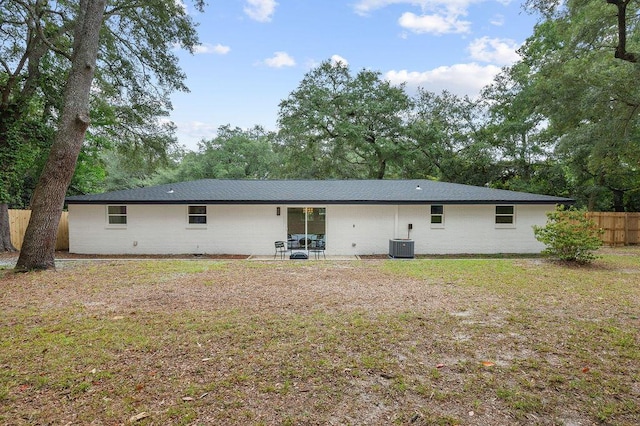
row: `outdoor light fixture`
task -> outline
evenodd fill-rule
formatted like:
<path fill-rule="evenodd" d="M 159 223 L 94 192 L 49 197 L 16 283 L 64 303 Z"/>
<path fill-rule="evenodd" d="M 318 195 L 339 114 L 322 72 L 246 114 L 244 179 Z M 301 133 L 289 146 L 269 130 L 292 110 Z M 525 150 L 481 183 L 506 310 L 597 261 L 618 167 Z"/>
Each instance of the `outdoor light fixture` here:
<path fill-rule="evenodd" d="M 174 191 L 171 187 L 168 192 L 167 190 L 168 195 L 169 194 L 175 193 L 174 192 Z"/>
<path fill-rule="evenodd" d="M 417 185 L 415 189 L 417 190 L 421 190 L 423 189 L 419 186 L 421 185 Z"/>
<path fill-rule="evenodd" d="M 282 208 L 278 207 L 277 206 L 276 211 L 277 216 L 280 216 L 281 214 L 281 209 Z"/>

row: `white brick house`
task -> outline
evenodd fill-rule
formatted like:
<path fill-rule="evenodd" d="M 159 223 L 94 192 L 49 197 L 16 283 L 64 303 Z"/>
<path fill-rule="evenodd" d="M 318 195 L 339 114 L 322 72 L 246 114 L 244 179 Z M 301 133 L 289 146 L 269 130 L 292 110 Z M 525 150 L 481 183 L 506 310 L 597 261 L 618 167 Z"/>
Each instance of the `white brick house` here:
<path fill-rule="evenodd" d="M 424 180 L 344 180 L 310 181 L 201 180 L 99 194 L 68 197 L 70 252 L 89 254 L 229 254 L 270 255 L 274 253 L 274 241 L 286 241 L 290 249 L 304 249 L 311 242 L 321 243 L 327 255 L 363 255 L 388 253 L 390 239 L 412 239 L 416 254 L 503 253 L 537 253 L 544 248 L 534 237 L 532 226 L 546 224 L 546 212 L 554 209 L 556 204 L 571 204 L 573 199 Z"/>

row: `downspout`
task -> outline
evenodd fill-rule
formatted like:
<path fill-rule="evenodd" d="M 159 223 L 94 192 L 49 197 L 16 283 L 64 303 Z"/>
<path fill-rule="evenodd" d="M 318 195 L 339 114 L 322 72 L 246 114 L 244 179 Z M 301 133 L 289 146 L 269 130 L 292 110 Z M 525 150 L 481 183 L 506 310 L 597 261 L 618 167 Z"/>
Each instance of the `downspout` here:
<path fill-rule="evenodd" d="M 399 234 L 399 205 L 396 205 L 395 217 L 394 224 L 394 232 L 393 239 L 397 239 Z"/>

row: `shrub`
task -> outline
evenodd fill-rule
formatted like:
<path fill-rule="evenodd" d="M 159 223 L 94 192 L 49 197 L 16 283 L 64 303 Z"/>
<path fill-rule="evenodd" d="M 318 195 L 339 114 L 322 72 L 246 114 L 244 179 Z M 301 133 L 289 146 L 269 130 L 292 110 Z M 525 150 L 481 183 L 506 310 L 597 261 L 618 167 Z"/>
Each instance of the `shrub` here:
<path fill-rule="evenodd" d="M 602 246 L 601 236 L 603 232 L 597 225 L 586 217 L 586 210 L 579 210 L 572 207 L 568 209 L 561 205 L 553 211 L 547 213 L 547 223 L 544 227 L 534 226 L 534 234 L 537 240 L 546 245 L 546 249 L 541 253 L 560 260 L 583 263 L 588 263 L 597 258 L 593 252 Z"/>

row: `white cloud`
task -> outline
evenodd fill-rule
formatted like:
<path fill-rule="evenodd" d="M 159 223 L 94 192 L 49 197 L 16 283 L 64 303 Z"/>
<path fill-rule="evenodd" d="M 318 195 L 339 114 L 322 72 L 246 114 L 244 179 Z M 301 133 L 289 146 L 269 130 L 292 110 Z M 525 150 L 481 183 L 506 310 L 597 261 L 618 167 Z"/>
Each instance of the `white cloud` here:
<path fill-rule="evenodd" d="M 422 33 L 444 34 L 449 33 L 465 33 L 469 32 L 471 23 L 468 21 L 463 21 L 458 19 L 460 15 L 453 13 L 444 16 L 436 14 L 432 15 L 423 15 L 419 16 L 410 12 L 405 12 L 398 20 L 399 25 L 404 28 L 419 34 Z"/>
<path fill-rule="evenodd" d="M 366 15 L 375 10 L 384 8 L 393 5 L 405 4 L 411 6 L 420 8 L 423 13 L 427 11 L 435 11 L 442 10 L 457 11 L 457 13 L 464 14 L 469 5 L 488 0 L 360 0 L 354 4 L 354 11 L 360 15 Z M 494 0 L 504 4 L 506 0 Z"/>
<path fill-rule="evenodd" d="M 296 64 L 295 60 L 289 55 L 285 52 L 275 52 L 273 57 L 265 59 L 264 62 L 267 66 L 277 68 L 295 66 Z"/>
<path fill-rule="evenodd" d="M 194 47 L 194 54 L 216 54 L 225 55 L 231 50 L 229 46 L 225 46 L 220 44 L 213 45 L 208 43 L 203 43 L 205 44 L 198 45 Z"/>
<path fill-rule="evenodd" d="M 349 62 L 343 57 L 339 55 L 335 54 L 329 58 L 329 62 L 334 66 L 339 62 L 343 63 L 343 64 L 348 66 Z M 322 62 L 314 59 L 310 59 L 306 61 L 305 62 L 304 67 L 309 70 L 316 68 L 321 65 L 321 64 L 324 60 Z"/>
<path fill-rule="evenodd" d="M 505 19 L 504 15 L 500 14 L 496 14 L 490 21 L 491 24 L 495 26 L 503 26 L 505 21 Z"/>
<path fill-rule="evenodd" d="M 331 63 L 335 65 L 339 63 L 341 63 L 348 66 L 349 64 L 349 63 L 346 59 L 339 55 L 335 54 L 333 55 L 332 55 L 330 59 Z"/>
<path fill-rule="evenodd" d="M 401 5 L 407 9 L 412 8 L 420 11 L 404 11 L 398 20 L 399 26 L 418 34 L 425 33 L 439 34 L 452 33 L 469 33 L 472 23 L 461 18 L 467 16 L 470 5 L 485 2 L 496 2 L 503 5 L 509 4 L 511 0 L 358 0 L 353 6 L 354 12 L 360 15 L 367 15 L 378 9 L 394 5 Z M 500 26 L 504 24 L 504 16 L 496 15 L 490 21 L 491 25 Z"/>
<path fill-rule="evenodd" d="M 261 22 L 270 22 L 275 11 L 277 4 L 275 0 L 247 0 L 246 5 L 243 10 L 251 19 Z"/>
<path fill-rule="evenodd" d="M 387 6 L 395 4 L 403 4 L 403 3 L 420 6 L 427 2 L 424 0 L 360 0 L 354 5 L 354 9 L 356 13 L 361 15 L 365 15 L 374 10 L 386 7 Z"/>
<path fill-rule="evenodd" d="M 427 71 L 422 72 L 402 70 L 393 70 L 389 71 L 385 74 L 385 78 L 395 85 L 406 83 L 406 88 L 410 91 L 414 91 L 419 87 L 437 93 L 446 90 L 454 94 L 461 96 L 467 95 L 471 97 L 477 96 L 482 88 L 492 83 L 494 78 L 500 71 L 500 67 L 493 65 L 479 65 L 475 63 L 468 64 L 457 64 L 450 66 L 443 66 Z"/>
<path fill-rule="evenodd" d="M 174 2 L 178 7 L 182 8 L 184 12 L 188 14 L 188 11 L 187 6 L 184 2 L 183 0 L 174 0 Z"/>
<path fill-rule="evenodd" d="M 208 140 L 216 137 L 218 128 L 214 125 L 198 121 L 182 121 L 173 123 L 176 125 L 176 135 L 178 138 L 179 143 L 185 145 L 190 150 L 197 150 L 199 142 L 203 139 Z"/>
<path fill-rule="evenodd" d="M 520 46 L 514 41 L 510 39 L 506 39 L 483 37 L 471 42 L 468 48 L 472 59 L 483 62 L 496 64 L 497 65 L 511 65 L 520 59 L 520 58 L 516 51 Z"/>

